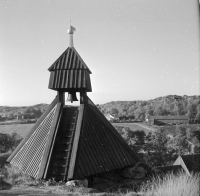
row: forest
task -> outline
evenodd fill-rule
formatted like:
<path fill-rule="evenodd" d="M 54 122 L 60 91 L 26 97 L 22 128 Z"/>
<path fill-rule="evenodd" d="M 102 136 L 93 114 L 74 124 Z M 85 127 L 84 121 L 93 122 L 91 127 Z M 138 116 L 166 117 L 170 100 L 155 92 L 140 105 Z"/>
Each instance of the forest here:
<path fill-rule="evenodd" d="M 97 105 L 100 111 L 104 114 L 108 113 L 113 114 L 118 117 L 129 117 L 133 119 L 144 121 L 146 115 L 155 116 L 167 116 L 186 115 L 191 119 L 200 122 L 200 96 L 187 96 L 167 95 L 169 96 L 159 97 L 151 100 L 145 101 L 113 101 L 105 104 L 99 105 Z"/>

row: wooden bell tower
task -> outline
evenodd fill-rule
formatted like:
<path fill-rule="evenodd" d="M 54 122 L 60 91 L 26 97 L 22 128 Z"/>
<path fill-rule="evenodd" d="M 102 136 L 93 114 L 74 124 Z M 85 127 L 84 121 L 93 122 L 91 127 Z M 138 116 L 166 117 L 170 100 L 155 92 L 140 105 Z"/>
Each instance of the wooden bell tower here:
<path fill-rule="evenodd" d="M 56 181 L 62 180 L 66 181 L 72 179 L 80 179 L 87 178 L 94 175 L 112 170 L 117 169 L 136 164 L 139 160 L 138 156 L 135 153 L 126 143 L 123 139 L 90 99 L 86 93 L 92 91 L 90 79 L 91 72 L 74 47 L 73 42 L 73 35 L 75 28 L 71 26 L 68 31 L 70 40 L 69 46 L 53 64 L 48 69 L 51 73 L 49 83 L 49 88 L 53 90 L 57 91 L 57 95 L 45 112 L 11 155 L 8 159 L 9 162 L 28 174 L 37 179 L 46 179 L 55 178 Z M 76 93 L 80 92 L 80 106 L 74 107 L 65 104 L 65 92 L 68 92 L 68 101 L 72 102 L 77 100 Z"/>

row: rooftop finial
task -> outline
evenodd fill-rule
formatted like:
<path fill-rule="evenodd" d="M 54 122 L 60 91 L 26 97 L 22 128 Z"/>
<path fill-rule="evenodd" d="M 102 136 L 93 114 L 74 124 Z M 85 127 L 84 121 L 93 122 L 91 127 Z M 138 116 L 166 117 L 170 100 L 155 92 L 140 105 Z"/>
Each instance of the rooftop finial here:
<path fill-rule="evenodd" d="M 71 19 L 70 22 L 70 28 L 68 29 L 69 39 L 70 39 L 69 42 L 69 47 L 74 47 L 73 42 L 73 34 L 75 30 L 76 32 L 76 27 L 75 29 L 72 25 L 71 27 Z"/>
<path fill-rule="evenodd" d="M 76 32 L 76 27 L 75 29 L 72 25 L 71 27 L 71 19 L 70 22 L 70 28 L 68 30 L 68 34 L 73 34 L 74 32 L 75 30 Z"/>

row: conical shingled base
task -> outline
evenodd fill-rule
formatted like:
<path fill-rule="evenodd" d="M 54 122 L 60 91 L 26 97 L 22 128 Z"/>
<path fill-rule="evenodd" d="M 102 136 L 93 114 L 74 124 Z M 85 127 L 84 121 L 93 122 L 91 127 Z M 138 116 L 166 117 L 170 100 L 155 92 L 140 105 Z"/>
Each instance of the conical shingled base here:
<path fill-rule="evenodd" d="M 62 180 L 79 179 L 116 169 L 124 168 L 124 167 L 136 164 L 140 160 L 137 156 L 118 133 L 115 129 L 87 96 L 86 98 L 87 102 L 82 104 L 78 107 L 71 107 L 65 106 L 56 99 L 52 103 L 48 108 L 46 112 L 35 126 L 8 159 L 11 163 L 23 171 L 36 178 L 50 179 L 53 178 L 58 181 Z"/>
<path fill-rule="evenodd" d="M 124 168 L 124 167 L 136 164 L 140 160 L 137 156 L 129 146 L 125 142 L 112 125 L 107 120 L 104 116 L 96 107 L 93 103 L 89 100 L 88 104 L 84 104 L 83 110 L 82 124 L 80 134 L 74 138 L 79 137 L 78 144 L 74 143 L 74 147 L 77 146 L 77 152 L 71 155 L 71 160 L 74 160 L 74 163 L 71 161 L 73 171 L 69 171 L 68 175 L 68 179 L 81 179 L 85 177 L 105 172 L 116 169 Z"/>

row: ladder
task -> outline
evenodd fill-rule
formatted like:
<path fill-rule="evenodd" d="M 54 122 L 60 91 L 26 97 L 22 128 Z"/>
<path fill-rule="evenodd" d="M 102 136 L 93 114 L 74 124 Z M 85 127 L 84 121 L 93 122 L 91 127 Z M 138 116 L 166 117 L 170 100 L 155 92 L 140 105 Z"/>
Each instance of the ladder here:
<path fill-rule="evenodd" d="M 50 176 L 56 180 L 57 181 L 66 181 L 67 179 L 68 168 L 69 168 L 70 157 L 73 145 L 74 136 L 76 125 L 78 114 L 78 107 L 64 107 L 62 113 L 60 124 L 58 128 L 58 132 L 55 141 L 52 154 L 50 158 L 50 162 L 49 167 L 47 174 L 47 179 L 49 179 L 48 176 Z"/>

